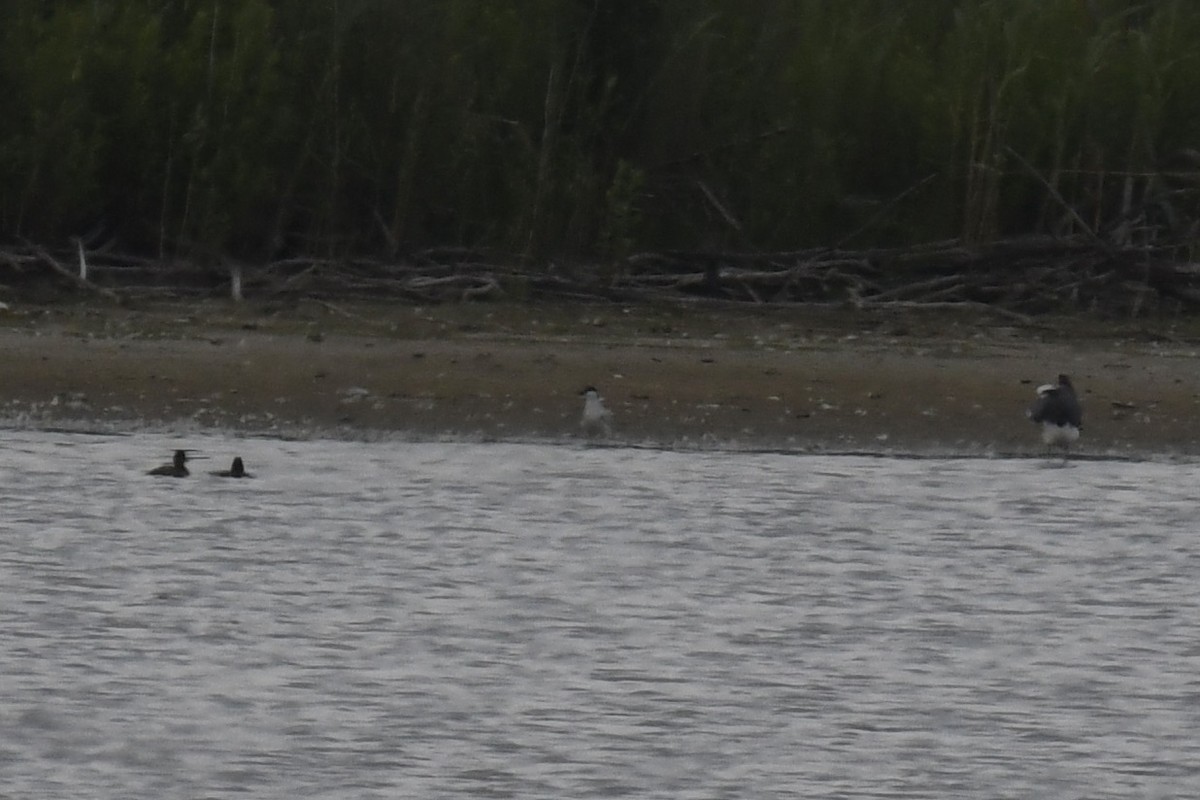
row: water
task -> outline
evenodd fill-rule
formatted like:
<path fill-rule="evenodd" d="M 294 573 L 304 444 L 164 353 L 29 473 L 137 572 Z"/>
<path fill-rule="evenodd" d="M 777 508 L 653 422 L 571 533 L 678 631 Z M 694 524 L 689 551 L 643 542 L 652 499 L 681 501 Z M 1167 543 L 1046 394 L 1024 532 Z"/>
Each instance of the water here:
<path fill-rule="evenodd" d="M 651 451 L 505 444 L 370 444 L 191 438 L 216 470 L 240 453 L 256 480 L 149 478 L 144 469 L 165 459 L 177 442 L 157 435 L 119 437 L 7 432 L 0 460 L 3 554 L 0 561 L 0 774 L 6 795 L 25 798 L 297 797 L 728 798 L 1106 798 L 1195 796 L 1200 778 L 1200 555 L 1195 522 L 1197 464 L 888 459 Z"/>

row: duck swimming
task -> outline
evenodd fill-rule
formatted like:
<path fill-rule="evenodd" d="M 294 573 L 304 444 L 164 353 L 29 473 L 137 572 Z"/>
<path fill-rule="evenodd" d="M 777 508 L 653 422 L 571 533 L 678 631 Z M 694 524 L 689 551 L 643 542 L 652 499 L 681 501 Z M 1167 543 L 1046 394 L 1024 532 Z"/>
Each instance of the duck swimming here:
<path fill-rule="evenodd" d="M 245 471 L 243 462 L 241 457 L 235 457 L 232 462 L 230 469 L 226 470 L 210 472 L 210 474 L 217 477 L 230 478 L 253 478 L 253 475 Z"/>
<path fill-rule="evenodd" d="M 147 475 L 157 476 L 186 477 L 190 474 L 185 465 L 189 458 L 189 450 L 179 449 L 174 452 L 172 463 L 162 465 L 149 471 Z"/>

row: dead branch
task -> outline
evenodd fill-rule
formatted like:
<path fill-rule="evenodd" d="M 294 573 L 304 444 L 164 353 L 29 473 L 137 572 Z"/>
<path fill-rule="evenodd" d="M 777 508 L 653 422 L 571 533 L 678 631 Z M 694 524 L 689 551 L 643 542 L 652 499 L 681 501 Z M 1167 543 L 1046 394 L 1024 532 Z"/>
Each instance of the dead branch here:
<path fill-rule="evenodd" d="M 247 300 L 284 297 L 313 299 L 340 314 L 339 301 L 357 299 L 426 303 L 467 302 L 506 298 L 627 302 L 726 303 L 943 310 L 990 310 L 1022 323 L 1039 312 L 1086 309 L 1105 314 L 1133 317 L 1150 313 L 1200 311 L 1200 265 L 1190 260 L 1190 242 L 1141 244 L 1118 247 L 1082 234 L 1070 238 L 1030 237 L 967 245 L 955 239 L 908 248 L 821 248 L 768 252 L 666 251 L 637 253 L 617 264 L 526 266 L 518 255 L 503 256 L 459 248 L 425 250 L 401 259 L 284 259 L 260 265 L 244 265 L 243 288 Z M 181 261 L 157 262 L 105 252 L 87 252 L 87 281 L 64 265 L 77 256 L 77 246 L 57 251 L 28 244 L 0 249 L 0 281 L 10 294 L 49 276 L 64 288 L 81 289 L 106 298 L 229 297 L 230 276 L 227 268 Z"/>
<path fill-rule="evenodd" d="M 116 303 L 120 303 L 121 299 L 116 293 L 110 290 L 96 285 L 89 280 L 67 269 L 42 247 L 33 246 L 34 251 L 40 261 L 76 287 L 105 298 Z"/>

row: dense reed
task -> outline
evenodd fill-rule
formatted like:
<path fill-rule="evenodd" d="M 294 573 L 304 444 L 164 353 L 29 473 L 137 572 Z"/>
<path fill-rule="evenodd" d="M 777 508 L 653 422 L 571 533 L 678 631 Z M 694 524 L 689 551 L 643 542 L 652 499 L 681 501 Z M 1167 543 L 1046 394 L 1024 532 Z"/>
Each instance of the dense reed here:
<path fill-rule="evenodd" d="M 164 257 L 264 259 L 280 255 L 400 254 L 429 246 L 484 247 L 539 262 L 555 258 L 603 261 L 645 248 L 777 249 L 818 245 L 899 245 L 949 238 L 982 241 L 1028 233 L 1080 233 L 1122 243 L 1191 241 L 1200 211 L 1200 6 L 1188 0 L 540 0 L 8 0 L 0 6 L 0 237 L 58 243 L 97 230 L 129 251 Z"/>

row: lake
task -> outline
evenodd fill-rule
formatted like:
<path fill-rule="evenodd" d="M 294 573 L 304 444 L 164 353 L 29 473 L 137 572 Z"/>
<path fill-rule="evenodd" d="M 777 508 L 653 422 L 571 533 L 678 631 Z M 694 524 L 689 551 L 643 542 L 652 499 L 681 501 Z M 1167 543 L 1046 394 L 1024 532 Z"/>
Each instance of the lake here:
<path fill-rule="evenodd" d="M 558 444 L 283 441 L 218 436 L 96 435 L 9 430 L 0 453 L 0 506 L 2 510 L 0 771 L 7 795 L 25 798 L 301 797 L 524 798 L 1107 798 L 1195 796 L 1200 787 L 1200 568 L 1195 501 L 1200 465 L 1189 462 L 934 459 L 664 451 Z M 146 476 L 178 446 L 206 454 L 186 480 Z M 210 477 L 242 455 L 253 481 Z"/>

